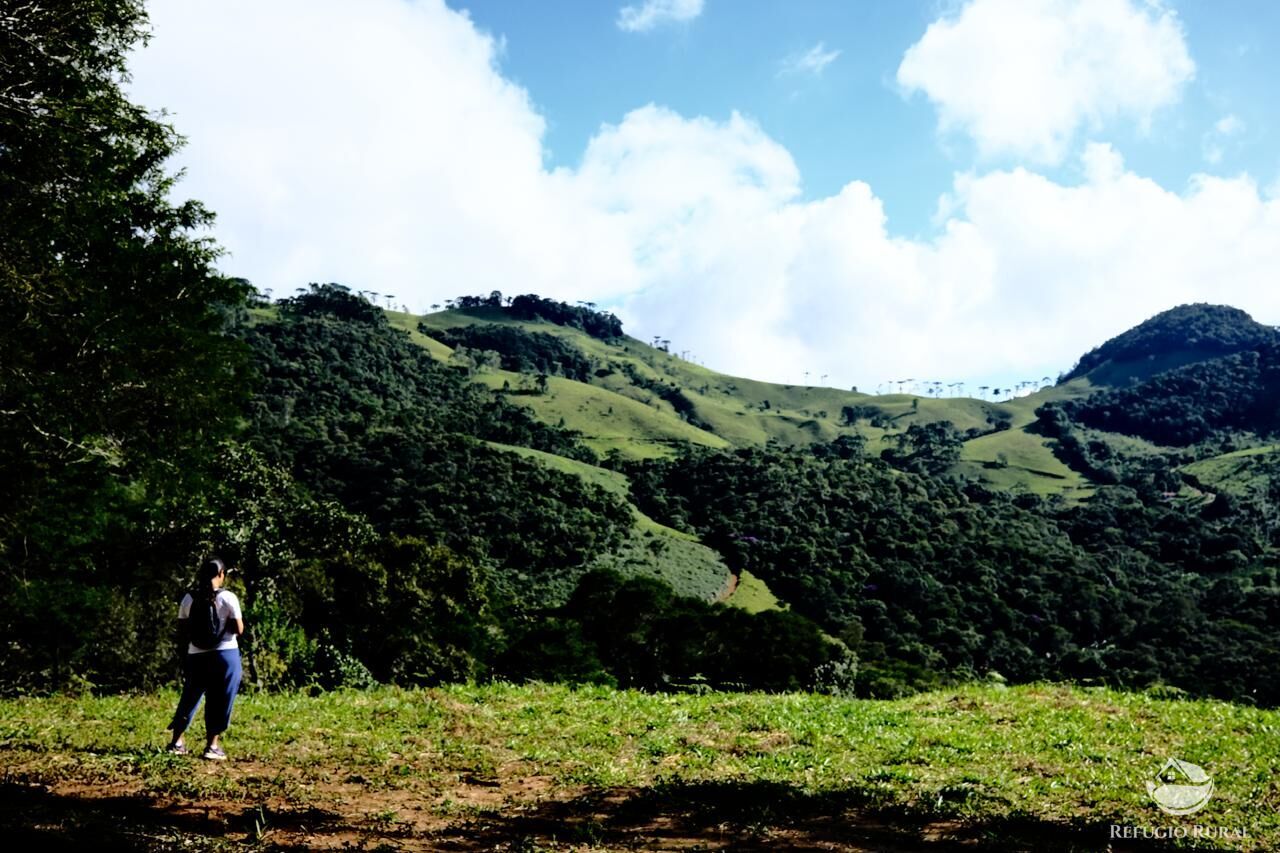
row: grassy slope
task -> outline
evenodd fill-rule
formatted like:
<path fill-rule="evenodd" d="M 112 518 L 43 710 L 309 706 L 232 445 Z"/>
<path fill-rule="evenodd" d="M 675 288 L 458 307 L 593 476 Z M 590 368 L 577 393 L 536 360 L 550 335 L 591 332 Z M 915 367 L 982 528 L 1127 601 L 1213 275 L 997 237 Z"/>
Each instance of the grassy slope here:
<path fill-rule="evenodd" d="M 658 399 L 652 391 L 634 385 L 622 371 L 624 365 L 645 379 L 678 386 L 694 404 L 698 418 L 712 425 L 714 435 L 699 442 L 714 446 L 762 444 L 771 437 L 795 444 L 805 444 L 853 431 L 838 424 L 841 406 L 868 399 L 866 395 L 829 388 L 778 385 L 720 374 L 630 338 L 609 344 L 572 329 L 549 324 L 514 321 L 497 311 L 480 311 L 463 313 L 447 311 L 421 318 L 429 327 L 442 328 L 480 323 L 500 323 L 563 337 L 602 365 L 616 365 L 619 371 L 591 385 L 642 403 L 654 413 L 646 423 L 631 423 L 615 429 L 618 413 L 596 412 L 585 433 L 593 438 L 598 432 L 609 438 L 632 433 L 639 439 L 649 438 L 645 430 L 657 428 L 672 432 L 671 422 L 688 427 L 667 402 Z M 541 416 L 560 415 L 570 424 L 572 408 L 548 406 Z"/>
<path fill-rule="evenodd" d="M 731 572 L 718 553 L 700 543 L 694 536 L 660 524 L 629 503 L 635 521 L 628 538 L 618 553 L 600 556 L 593 567 L 614 569 L 626 577 L 643 576 L 663 580 L 679 594 L 708 601 L 719 599 L 731 582 Z M 629 484 L 623 474 L 532 449 L 490 443 L 495 447 L 533 459 L 544 465 L 579 477 L 586 482 L 600 486 L 626 500 L 629 496 Z"/>
<path fill-rule="evenodd" d="M 712 447 L 726 447 L 730 444 L 720 437 L 692 426 L 668 411 L 669 405 L 659 400 L 660 405 L 638 401 L 610 390 L 558 377 L 549 377 L 546 394 L 516 394 L 507 396 L 511 402 L 527 407 L 541 420 L 582 433 L 586 444 L 602 454 L 615 449 L 632 458 L 646 458 L 669 455 L 673 447 L 684 443 L 699 444 Z M 504 381 L 519 388 L 520 375 L 504 371 L 480 373 L 477 379 L 492 387 L 501 387 Z"/>
<path fill-rule="evenodd" d="M 631 382 L 621 369 L 589 385 L 553 377 L 548 395 L 517 395 L 509 398 L 531 408 L 541 419 L 581 431 L 596 450 L 618 449 L 626 455 L 640 458 L 666 454 L 674 441 L 688 441 L 709 446 L 752 446 L 774 439 L 793 446 L 832 440 L 842 434 L 861 432 L 873 454 L 883 448 L 885 439 L 915 423 L 948 420 L 961 430 L 990 429 L 996 417 L 1008 417 L 1015 430 L 975 439 L 966 450 L 959 470 L 1004 488 L 1023 488 L 1039 494 L 1063 493 L 1072 498 L 1088 495 L 1088 482 L 1055 459 L 1050 448 L 1021 429 L 1034 421 L 1034 409 L 1048 400 L 1087 394 L 1091 385 L 1084 379 L 1045 389 L 1033 395 L 999 403 L 967 398 L 935 398 L 896 394 L 874 396 L 830 387 L 774 384 L 720 374 L 630 338 L 611 345 L 573 329 L 547 324 L 515 321 L 494 310 L 463 313 L 446 311 L 422 318 L 427 325 L 440 328 L 479 323 L 501 323 L 563 337 L 601 364 L 625 365 L 646 379 L 677 385 L 694 404 L 697 416 L 710 430 L 697 429 L 682 421 L 669 404 Z M 872 427 L 864 420 L 852 426 L 842 423 L 841 410 L 848 405 L 876 406 L 893 422 L 888 430 Z M 506 382 L 517 388 L 521 379 L 503 370 L 480 375 L 476 378 L 495 388 Z M 1011 461 L 1003 470 L 983 467 L 1002 451 Z M 433 355 L 443 346 L 435 342 Z"/>
<path fill-rule="evenodd" d="M 390 325 L 407 333 L 412 342 L 427 349 L 434 358 L 441 360 L 447 360 L 452 353 L 452 349 L 418 330 L 418 317 L 407 313 L 392 311 L 384 311 Z"/>
<path fill-rule="evenodd" d="M 387 311 L 390 324 L 405 331 L 436 358 L 448 359 L 451 349 L 416 330 L 419 320 L 438 329 L 478 323 L 502 323 L 564 337 L 600 364 L 625 365 L 647 379 L 677 385 L 694 404 L 698 418 L 709 426 L 700 430 L 679 417 L 670 404 L 631 382 L 621 370 L 588 385 L 552 376 L 547 394 L 510 395 L 509 399 L 530 409 L 539 419 L 582 432 L 588 445 L 601 453 L 615 449 L 632 458 L 661 457 L 683 442 L 715 447 L 760 445 L 771 438 L 793 446 L 828 440 L 856 431 L 867 439 L 870 452 L 876 453 L 895 435 L 912 424 L 948 420 L 961 430 L 989 430 L 995 417 L 1009 417 L 1012 429 L 967 441 L 957 471 L 1001 488 L 1080 499 L 1092 493 L 1090 481 L 1058 461 L 1045 441 L 1025 429 L 1034 422 L 1034 410 L 1048 401 L 1084 396 L 1101 385 L 1124 384 L 1193 360 L 1187 353 L 1173 353 L 1159 360 L 1101 366 L 1088 376 L 1022 397 L 996 403 L 970 398 L 935 398 L 898 394 L 872 396 L 830 387 L 776 384 L 720 374 L 628 337 L 612 345 L 565 326 L 514 321 L 499 311 L 484 309 L 465 313 L 446 311 L 422 317 Z M 864 420 L 851 426 L 841 422 L 841 409 L 847 405 L 876 406 L 892 420 L 888 430 L 872 427 Z M 500 369 L 477 374 L 476 380 L 494 388 L 519 386 L 528 379 Z M 1139 440 L 1108 433 L 1097 435 L 1127 453 L 1155 452 L 1159 449 Z M 1212 483 L 1213 466 L 1198 462 L 1208 479 Z M 995 467 L 998 453 L 1007 457 L 1008 466 Z M 1251 481 L 1247 472 L 1240 468 L 1243 487 Z"/>
<path fill-rule="evenodd" d="M 961 470 L 1006 489 L 1025 489 L 1036 494 L 1046 495 L 1058 493 L 1077 498 L 1086 496 L 1091 490 L 1086 479 L 1056 458 L 1045 439 L 1020 428 L 994 433 L 966 442 L 962 450 Z M 1001 453 L 1007 462 L 1006 467 L 996 467 Z"/>
<path fill-rule="evenodd" d="M 1280 445 L 1274 444 L 1244 449 L 1201 460 L 1184 466 L 1181 470 L 1195 478 L 1199 483 L 1241 496 L 1257 493 L 1265 493 L 1270 485 L 1270 475 L 1258 464 L 1274 462 L 1274 453 L 1280 452 Z"/>
<path fill-rule="evenodd" d="M 233 760 L 218 766 L 159 751 L 173 695 L 0 700 L 0 743 L 5 751 L 7 806 L 0 807 L 0 830 L 17 843 L 132 841 L 132 847 L 262 849 L 271 844 L 302 847 L 458 845 L 457 849 L 589 849 L 704 843 L 716 849 L 749 841 L 760 847 L 817 849 L 864 838 L 862 849 L 921 849 L 927 836 L 982 842 L 989 849 L 1101 849 L 1108 847 L 1110 823 L 1165 827 L 1205 825 L 1245 827 L 1248 838 L 1179 843 L 1201 849 L 1280 850 L 1279 713 L 1215 702 L 1179 701 L 1102 690 L 1037 685 L 1004 689 L 974 686 L 891 701 L 853 701 L 817 695 L 713 694 L 659 695 L 595 688 L 492 685 L 435 689 L 241 696 L 226 746 Z M 1187 819 L 1164 816 L 1150 802 L 1143 786 L 1170 756 L 1202 765 L 1214 779 L 1215 793 L 1203 811 Z"/>
<path fill-rule="evenodd" d="M 725 603 L 745 610 L 751 613 L 758 613 L 768 610 L 783 609 L 777 597 L 769 589 L 764 581 L 744 569 L 739 576 L 738 582 L 732 593 L 725 599 Z"/>

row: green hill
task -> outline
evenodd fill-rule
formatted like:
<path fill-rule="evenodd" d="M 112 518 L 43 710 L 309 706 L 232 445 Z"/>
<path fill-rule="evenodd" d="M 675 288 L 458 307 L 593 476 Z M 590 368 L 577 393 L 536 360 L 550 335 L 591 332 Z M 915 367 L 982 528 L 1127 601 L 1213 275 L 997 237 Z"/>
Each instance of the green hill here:
<path fill-rule="evenodd" d="M 1245 311 L 1227 306 L 1198 303 L 1178 306 L 1160 313 L 1085 354 L 1073 369 L 1063 376 L 1064 380 L 1087 376 L 1096 384 L 1121 386 L 1191 363 L 1208 360 L 1278 342 L 1280 338 L 1275 329 L 1254 321 Z"/>
<path fill-rule="evenodd" d="M 312 388 L 323 392 L 324 406 L 314 410 L 308 401 L 291 406 L 287 423 L 277 420 L 272 436 L 315 422 L 304 434 L 313 435 L 333 429 L 325 425 L 335 416 L 347 419 L 344 441 L 358 438 L 345 413 L 364 406 L 365 430 L 388 417 L 368 402 L 383 394 L 407 411 L 394 422 L 456 429 L 483 439 L 489 429 L 476 411 L 481 402 L 466 398 L 466 410 L 450 399 L 462 394 L 459 382 L 473 393 L 488 396 L 449 369 L 455 350 L 418 330 L 414 316 L 379 309 L 361 320 L 360 303 L 339 290 L 320 290 L 301 298 L 300 307 L 255 310 L 252 338 L 279 363 L 269 363 L 268 374 L 290 380 L 276 383 L 310 399 Z M 581 461 L 561 439 L 530 438 L 517 430 L 518 439 L 545 449 L 487 439 L 483 445 L 579 483 L 581 489 L 601 489 L 623 505 L 631 520 L 615 543 L 602 547 L 576 567 L 558 565 L 554 573 L 519 570 L 518 597 L 531 607 L 563 604 L 579 576 L 593 569 L 616 570 L 623 578 L 646 577 L 662 581 L 680 595 L 711 602 L 724 599 L 737 580 L 720 555 L 698 542 L 696 537 L 655 522 L 629 502 L 629 486 L 625 475 Z M 539 394 L 507 394 L 505 399 L 525 408 L 554 431 L 560 427 L 584 432 L 604 420 L 615 433 L 596 429 L 587 444 L 600 453 L 622 447 L 638 458 L 661 455 L 687 443 L 727 448 L 728 442 L 629 396 L 598 386 L 552 376 Z M 487 369 L 470 377 L 487 389 L 526 385 L 530 377 L 502 369 Z M 372 320 L 385 316 L 387 328 L 408 333 L 408 349 Z M 437 373 L 425 370 L 429 363 L 404 361 L 418 347 L 426 350 Z M 474 517 L 487 511 L 455 494 L 455 499 Z M 516 482 L 487 488 L 491 494 L 512 490 Z M 430 399 L 443 413 L 422 406 Z M 357 319 L 334 323 L 333 318 L 349 316 Z M 335 362 L 324 357 L 336 352 L 342 357 Z"/>
<path fill-rule="evenodd" d="M 665 457 L 686 443 L 712 447 L 752 447 L 771 441 L 797 447 L 830 442 L 842 436 L 862 436 L 871 455 L 877 455 L 912 425 L 949 421 L 965 441 L 954 472 L 1002 490 L 1081 500 L 1091 494 L 1097 482 L 1115 479 L 1115 461 L 1067 463 L 1076 456 L 1055 450 L 1056 433 L 1037 422 L 1036 410 L 1043 406 L 1086 413 L 1082 427 L 1092 443 L 1113 447 L 1121 457 L 1148 461 L 1166 451 L 1137 431 L 1177 417 L 1165 411 L 1137 416 L 1138 428 L 1123 426 L 1124 434 L 1107 425 L 1116 411 L 1145 410 L 1170 392 L 1171 379 L 1147 386 L 1156 377 L 1178 376 L 1180 369 L 1198 382 L 1223 355 L 1244 352 L 1276 339 L 1275 331 L 1234 308 L 1190 304 L 1167 311 L 1088 352 L 1057 385 L 1002 402 L 896 394 L 870 395 L 831 387 L 776 384 L 716 373 L 651 345 L 621 334 L 604 340 L 578 328 L 544 320 L 514 317 L 509 310 L 493 306 L 444 311 L 418 319 L 405 315 L 392 316 L 397 327 L 414 330 L 413 340 L 427 347 L 435 357 L 447 360 L 453 351 L 416 328 L 438 332 L 468 327 L 500 326 L 556 337 L 591 361 L 596 369 L 582 381 L 551 375 L 544 393 L 510 394 L 509 399 L 531 410 L 541 421 L 581 432 L 588 447 L 634 459 Z M 532 376 L 484 367 L 473 378 L 491 388 L 530 389 Z M 1109 402 L 1116 393 L 1127 394 L 1122 402 Z"/>
<path fill-rule="evenodd" d="M 615 450 L 631 459 L 662 457 L 686 442 L 709 447 L 751 447 L 774 441 L 791 446 L 806 446 L 852 435 L 863 436 L 874 456 L 911 425 L 948 421 L 960 432 L 979 436 L 968 439 L 959 472 L 1001 488 L 1078 498 L 1088 494 L 1088 480 L 1064 466 L 1042 442 L 1022 429 L 1034 421 L 1034 409 L 1046 401 L 1087 394 L 1088 383 L 1083 380 L 1000 403 L 962 397 L 940 398 L 900 394 L 870 395 L 831 387 L 777 384 L 720 374 L 626 335 L 603 341 L 579 329 L 541 320 L 518 319 L 502 308 L 482 307 L 438 312 L 416 320 L 409 315 L 390 314 L 392 325 L 415 332 L 413 340 L 427 347 L 434 357 L 447 361 L 454 351 L 416 328 L 438 333 L 468 327 L 494 325 L 557 337 L 592 361 L 596 368 L 588 382 L 548 375 L 545 393 L 511 393 L 508 399 L 531 410 L 541 421 L 580 432 L 586 444 L 602 453 Z M 534 387 L 535 376 L 487 366 L 474 372 L 473 379 L 495 390 L 505 388 L 527 392 Z M 1011 433 L 993 432 L 1005 422 L 1014 426 Z M 1010 462 L 996 467 L 1001 453 Z"/>
<path fill-rule="evenodd" d="M 1160 680 L 1224 697 L 1241 693 L 1240 673 L 1212 668 L 1180 645 L 1155 655 L 1167 628 L 1138 613 L 1139 601 L 1190 601 L 1189 626 L 1220 653 L 1266 658 L 1267 636 L 1218 620 L 1231 601 L 1214 582 L 1226 577 L 1241 608 L 1265 597 L 1267 548 L 1225 502 L 1203 518 L 1197 513 L 1213 483 L 1198 481 L 1175 449 L 1073 423 L 1070 435 L 1045 432 L 1044 412 L 1067 411 L 1114 391 L 1083 376 L 1000 403 L 973 399 L 861 394 L 836 388 L 765 383 L 719 374 L 627 336 L 612 316 L 531 296 L 491 305 L 487 298 L 423 318 L 377 311 L 386 334 L 351 295 L 322 288 L 283 305 L 281 318 L 260 317 L 261 332 L 283 338 L 268 352 L 296 353 L 306 366 L 272 367 L 276 413 L 264 441 L 287 435 L 308 454 L 303 474 L 319 488 L 338 478 L 342 500 L 394 525 L 409 506 L 420 529 L 443 528 L 450 547 L 471 546 L 499 572 L 493 590 L 518 604 L 494 667 L 512 677 L 592 679 L 590 644 L 622 682 L 657 687 L 688 678 L 736 682 L 715 642 L 693 636 L 691 624 L 775 649 L 793 617 L 809 620 L 861 664 L 840 689 L 882 697 L 991 671 L 1018 682 L 1063 676 L 1138 686 Z M 741 626 L 722 610 L 699 611 L 670 598 L 670 593 L 784 620 Z M 324 399 L 325 426 L 308 427 L 311 402 L 288 403 L 298 382 Z M 675 631 L 680 652 L 660 662 L 637 659 L 637 644 L 662 643 Z M 399 435 L 406 432 L 441 458 L 421 465 Z M 343 414 L 362 406 L 393 430 L 374 429 Z M 451 497 L 422 487 L 464 470 Z M 329 464 L 324 446 L 362 442 Z M 805 683 L 793 664 L 769 684 Z M 476 439 L 507 462 L 499 464 L 468 449 Z M 1272 702 L 1272 680 L 1256 678 L 1252 688 Z M 1117 483 L 1138 488 L 1143 500 L 1107 488 Z M 440 432 L 457 433 L 456 444 L 439 445 Z M 1163 496 L 1186 491 L 1187 502 L 1168 503 Z M 1120 391 L 1130 395 L 1170 373 Z M 1119 541 L 1099 531 L 1125 530 Z"/>
<path fill-rule="evenodd" d="M 1099 483 L 1123 483 L 1169 495 L 1182 493 L 1195 499 L 1204 490 L 1257 495 L 1269 489 L 1269 466 L 1249 448 L 1271 441 L 1280 430 L 1280 404 L 1276 404 L 1280 378 L 1280 333 L 1238 309 L 1219 305 L 1182 305 L 1159 314 L 1085 354 L 1057 387 L 1064 393 L 1045 399 L 1030 430 L 1051 440 L 1059 455 L 1076 471 Z"/>

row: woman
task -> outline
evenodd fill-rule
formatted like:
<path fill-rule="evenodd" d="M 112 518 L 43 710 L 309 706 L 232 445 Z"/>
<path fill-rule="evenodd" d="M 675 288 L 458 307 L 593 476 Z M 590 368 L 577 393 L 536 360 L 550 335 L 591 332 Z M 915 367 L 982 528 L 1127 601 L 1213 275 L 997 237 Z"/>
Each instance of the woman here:
<path fill-rule="evenodd" d="M 228 727 L 234 701 L 241 679 L 241 666 L 237 637 L 245 632 L 240 604 L 235 594 L 223 588 L 226 578 L 226 565 L 216 556 L 202 562 L 195 589 L 182 598 L 178 615 L 180 635 L 189 641 L 184 663 L 184 685 L 181 697 L 169 728 L 174 733 L 168 751 L 178 754 L 188 753 L 182 737 L 206 693 L 205 716 L 207 744 L 202 758 L 212 760 L 226 760 L 226 755 L 219 745 L 219 738 Z"/>

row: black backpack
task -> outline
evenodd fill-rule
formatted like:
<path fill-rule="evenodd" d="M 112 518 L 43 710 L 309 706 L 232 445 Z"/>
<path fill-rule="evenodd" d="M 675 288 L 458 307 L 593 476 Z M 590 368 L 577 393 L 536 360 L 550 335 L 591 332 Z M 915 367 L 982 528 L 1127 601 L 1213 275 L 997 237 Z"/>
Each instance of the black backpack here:
<path fill-rule="evenodd" d="M 211 598 L 204 591 L 191 591 L 192 602 L 187 625 L 189 642 L 198 649 L 212 650 L 222 641 L 226 623 L 218 615 L 216 604 L 217 597 L 223 590 L 217 590 Z"/>

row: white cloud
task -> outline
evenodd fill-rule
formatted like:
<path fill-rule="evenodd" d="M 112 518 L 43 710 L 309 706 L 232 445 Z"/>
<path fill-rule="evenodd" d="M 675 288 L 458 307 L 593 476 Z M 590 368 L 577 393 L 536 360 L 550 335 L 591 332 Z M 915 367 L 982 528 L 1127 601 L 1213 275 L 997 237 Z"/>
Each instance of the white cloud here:
<path fill-rule="evenodd" d="M 1109 119 L 1130 118 L 1145 126 L 1155 111 L 1176 101 L 1196 71 L 1175 13 L 1156 2 L 1136 3 L 1126 0 L 972 0 L 954 15 L 932 22 L 921 39 L 906 51 L 897 74 L 898 83 L 908 92 L 921 91 L 935 104 L 943 131 L 962 131 L 971 136 L 983 156 L 1011 155 L 1046 164 L 1060 164 L 1080 130 L 1096 129 Z"/>
<path fill-rule="evenodd" d="M 152 5 L 156 39 L 134 63 L 136 93 L 145 103 L 173 108 L 175 124 L 191 137 L 182 189 L 218 211 L 217 237 L 234 253 L 224 268 L 284 294 L 309 281 L 335 281 L 396 296 L 416 310 L 450 296 L 496 290 L 611 303 L 638 336 L 661 334 L 720 370 L 767 379 L 798 382 L 806 371 L 867 389 L 888 378 L 1026 379 L 1065 369 L 1086 348 L 1179 301 L 1232 302 L 1272 323 L 1280 317 L 1280 292 L 1272 284 L 1280 262 L 1280 201 L 1248 179 L 1196 176 L 1183 192 L 1171 192 L 1127 169 L 1117 152 L 1105 145 L 1085 146 L 1078 185 L 1066 186 L 1023 168 L 960 175 L 943 202 L 936 237 L 909 240 L 890 233 L 881 202 L 868 184 L 855 180 L 831 197 L 802 201 L 800 172 L 789 153 L 747 117 L 689 118 L 650 104 L 599 130 L 574 169 L 545 168 L 542 120 L 526 95 L 495 68 L 495 42 L 438 1 L 368 0 L 357 10 L 344 0 L 209 1 L 159 0 Z M 237 62 L 225 62 L 222 45 L 237 43 Z"/>
<path fill-rule="evenodd" d="M 1280 202 L 1264 200 L 1251 180 L 1196 177 L 1185 194 L 1172 193 L 1128 171 L 1109 146 L 1092 145 L 1082 157 L 1083 184 L 1067 187 L 1024 169 L 958 176 L 953 192 L 954 211 L 934 240 L 901 239 L 888 232 L 881 203 L 865 183 L 851 182 L 839 195 L 814 202 L 747 205 L 733 197 L 716 213 L 706 214 L 684 245 L 699 253 L 629 303 L 632 313 L 680 344 L 711 353 L 717 366 L 754 376 L 799 382 L 805 370 L 871 389 L 882 380 L 907 376 L 945 380 L 1034 379 L 1067 369 L 1085 349 L 1172 305 L 1190 301 L 1230 302 L 1255 312 L 1265 321 L 1280 317 L 1280 297 L 1269 284 L 1280 258 Z"/>
<path fill-rule="evenodd" d="M 807 51 L 791 55 L 782 61 L 779 74 L 789 74 L 810 73 L 816 75 L 821 75 L 825 68 L 841 55 L 841 50 L 827 50 L 824 42 L 820 41 Z"/>
<path fill-rule="evenodd" d="M 134 61 L 135 91 L 144 104 L 171 108 L 175 125 L 191 139 L 181 158 L 190 171 L 179 190 L 206 201 L 220 215 L 216 234 L 232 255 L 224 265 L 282 293 L 310 281 L 339 281 L 399 295 L 415 309 L 458 293 L 492 289 L 538 291 L 564 297 L 590 286 L 605 295 L 634 287 L 634 272 L 617 260 L 628 252 L 610 218 L 588 208 L 568 176 L 543 169 L 543 121 L 524 90 L 505 80 L 495 68 L 496 42 L 438 0 L 367 0 L 355 6 L 345 0 L 156 0 L 148 5 L 156 37 Z M 234 62 L 225 57 L 226 44 L 236 46 Z"/>
<path fill-rule="evenodd" d="M 1232 138 L 1241 135 L 1246 129 L 1246 123 L 1235 114 L 1229 114 L 1216 121 L 1212 129 L 1205 134 L 1202 140 L 1202 150 L 1204 159 L 1211 165 L 1218 165 L 1226 152 L 1226 145 Z"/>
<path fill-rule="evenodd" d="M 1236 114 L 1229 114 L 1216 121 L 1213 129 L 1219 134 L 1225 136 L 1230 136 L 1235 135 L 1244 131 L 1246 127 L 1245 123 Z"/>
<path fill-rule="evenodd" d="M 647 32 L 662 24 L 688 21 L 698 17 L 703 12 L 704 0 L 646 0 L 640 5 L 628 5 L 620 9 L 617 20 L 617 26 L 624 31 L 639 32 Z"/>

